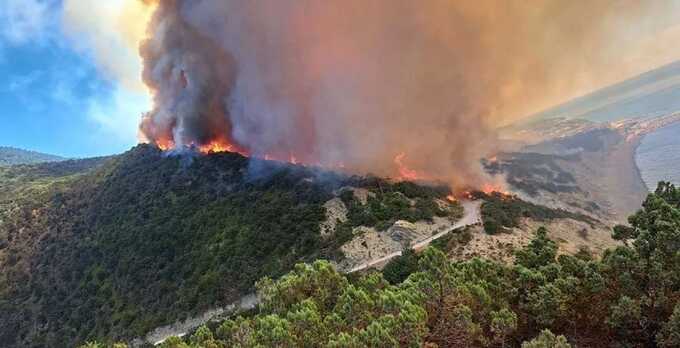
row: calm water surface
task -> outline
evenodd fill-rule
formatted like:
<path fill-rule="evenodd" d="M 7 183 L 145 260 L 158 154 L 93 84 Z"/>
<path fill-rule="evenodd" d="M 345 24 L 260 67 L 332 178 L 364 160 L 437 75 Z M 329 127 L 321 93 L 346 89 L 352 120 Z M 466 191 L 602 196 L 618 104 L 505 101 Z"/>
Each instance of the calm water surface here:
<path fill-rule="evenodd" d="M 680 186 L 680 123 L 678 123 L 659 130 L 644 137 L 636 152 L 636 161 L 641 173 L 643 180 L 650 190 L 654 190 L 658 182 L 664 180 Z"/>

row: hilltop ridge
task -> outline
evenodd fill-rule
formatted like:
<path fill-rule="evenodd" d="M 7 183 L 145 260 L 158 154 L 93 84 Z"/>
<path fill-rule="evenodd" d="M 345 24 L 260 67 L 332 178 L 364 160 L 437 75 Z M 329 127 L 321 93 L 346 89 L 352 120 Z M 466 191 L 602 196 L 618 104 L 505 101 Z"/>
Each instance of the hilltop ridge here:
<path fill-rule="evenodd" d="M 32 164 L 46 162 L 52 162 L 65 160 L 65 158 L 59 156 L 37 152 L 35 151 L 25 150 L 17 148 L 4 146 L 0 146 L 0 166 L 23 164 Z"/>
<path fill-rule="evenodd" d="M 249 158 L 228 152 L 205 155 L 170 155 L 151 145 L 139 145 L 124 154 L 91 162 L 81 160 L 0 168 L 0 181 L 9 191 L 0 190 L 0 266 L 4 271 L 0 276 L 0 340 L 9 347 L 63 347 L 102 337 L 124 339 L 144 335 L 154 328 L 220 305 L 225 305 L 250 292 L 256 280 L 264 276 L 277 277 L 290 270 L 296 263 L 324 259 L 339 263 L 344 256 L 339 248 L 354 237 L 353 230 L 361 225 L 384 230 L 399 220 L 415 222 L 460 214 L 456 203 L 442 201 L 450 192 L 449 188 L 420 186 L 412 183 L 395 183 L 375 177 L 351 177 L 317 168 Z M 345 222 L 328 223 L 325 204 L 340 197 L 351 205 Z M 373 195 L 365 205 L 349 191 L 354 186 L 370 191 Z"/>

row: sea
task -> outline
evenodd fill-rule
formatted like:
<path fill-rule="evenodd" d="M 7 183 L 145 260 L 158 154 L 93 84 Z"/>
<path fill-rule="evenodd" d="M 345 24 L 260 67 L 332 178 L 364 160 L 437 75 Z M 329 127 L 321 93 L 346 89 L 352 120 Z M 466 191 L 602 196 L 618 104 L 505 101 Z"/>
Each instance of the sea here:
<path fill-rule="evenodd" d="M 658 130 L 643 137 L 636 151 L 636 162 L 641 174 L 643 180 L 648 188 L 652 191 L 655 189 L 659 181 L 670 181 L 676 185 L 680 185 L 680 122 Z"/>

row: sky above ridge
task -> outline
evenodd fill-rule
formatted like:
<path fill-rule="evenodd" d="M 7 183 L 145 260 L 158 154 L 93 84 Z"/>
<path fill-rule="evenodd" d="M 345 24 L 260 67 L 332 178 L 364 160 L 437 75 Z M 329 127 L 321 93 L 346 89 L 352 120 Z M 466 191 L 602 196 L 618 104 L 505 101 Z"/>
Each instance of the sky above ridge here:
<path fill-rule="evenodd" d="M 131 0 L 0 0 L 0 123 L 0 146 L 11 146 L 71 157 L 85 157 L 118 153 L 127 150 L 139 141 L 139 124 L 142 113 L 152 110 L 150 94 L 141 81 L 142 61 L 138 53 L 139 43 L 144 39 L 154 1 Z M 593 62 L 601 45 L 578 54 L 579 61 L 575 63 L 567 59 L 553 64 L 557 71 L 576 71 L 567 79 L 549 79 L 555 94 L 544 98 L 531 98 L 526 84 L 521 79 L 510 85 L 499 87 L 510 103 L 518 100 L 534 112 L 680 59 L 680 47 L 674 44 L 680 36 L 680 0 L 655 0 L 646 15 L 631 13 L 611 21 L 595 20 L 617 28 L 618 38 L 607 50 L 606 59 Z M 492 10 L 481 10 L 482 6 L 471 0 L 473 18 L 494 18 L 493 10 L 500 11 L 504 2 L 486 1 Z M 564 51 L 567 43 L 549 39 L 547 46 L 559 52 Z M 569 6 L 578 15 L 588 15 L 593 6 Z M 488 42 L 507 43 L 494 30 Z M 536 8 L 527 11 L 529 20 L 542 13 L 533 4 L 528 4 Z M 317 23 L 317 27 L 304 27 L 310 31 L 320 31 L 325 23 Z M 533 49 L 534 40 L 517 43 Z M 537 26 L 533 32 L 545 32 L 545 26 Z M 520 64 L 511 69 L 533 70 Z M 263 2 L 263 7 L 270 7 L 278 1 Z M 562 69 L 573 63 L 580 68 Z M 614 8 L 606 7 L 607 11 L 621 11 Z M 606 0 L 595 0 L 599 4 L 606 4 Z M 377 17 L 383 17 L 385 12 L 377 12 Z M 195 1 L 205 4 L 212 0 Z M 392 2 L 382 2 L 392 8 Z M 537 0 L 536 5 L 548 2 Z M 335 44 L 335 37 L 327 41 Z M 212 2 L 218 4 L 226 1 L 220 0 Z M 551 21 L 561 19 L 549 16 Z M 436 24 L 435 18 L 427 20 Z M 463 2 L 451 0 L 451 4 Z"/>
<path fill-rule="evenodd" d="M 85 157 L 110 154 L 124 151 L 137 144 L 137 126 L 141 113 L 149 108 L 148 98 L 144 92 L 124 87 L 120 82 L 101 72 L 92 51 L 87 46 L 86 37 L 72 35 L 64 23 L 65 3 L 61 1 L 16 0 L 1 0 L 0 5 L 0 87 L 0 145 L 12 146 L 70 157 Z"/>

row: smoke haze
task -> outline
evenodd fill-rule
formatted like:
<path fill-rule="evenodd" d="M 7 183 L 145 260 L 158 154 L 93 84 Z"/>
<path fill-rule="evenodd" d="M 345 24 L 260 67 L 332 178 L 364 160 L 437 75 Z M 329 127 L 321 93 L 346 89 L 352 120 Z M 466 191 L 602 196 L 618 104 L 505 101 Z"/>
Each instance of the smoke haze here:
<path fill-rule="evenodd" d="M 542 1 L 438 0 L 351 0 L 335 1 L 289 0 L 263 1 L 169 0 L 158 2 L 140 50 L 144 63 L 143 80 L 152 92 L 154 108 L 144 116 L 140 129 L 146 139 L 163 147 L 195 145 L 228 148 L 257 156 L 343 167 L 351 171 L 389 175 L 399 173 L 400 164 L 433 179 L 445 180 L 455 187 L 480 185 L 485 179 L 481 173 L 478 159 L 497 149 L 494 127 L 602 85 L 623 79 L 641 68 L 630 63 L 655 65 L 675 55 L 677 50 L 660 55 L 615 63 L 629 43 L 673 30 L 675 1 L 653 2 L 603 0 L 584 2 L 553 0 Z"/>

